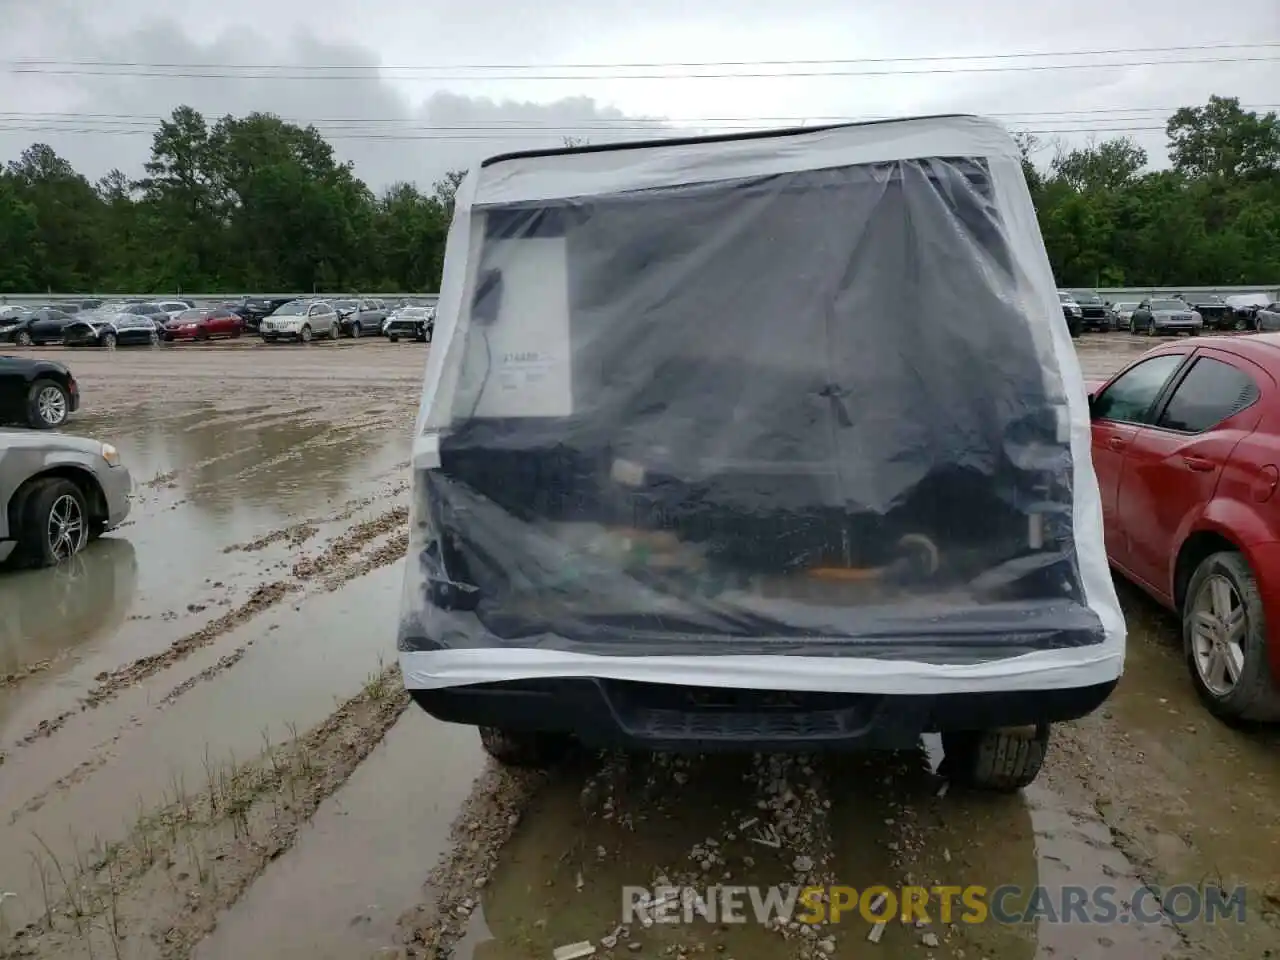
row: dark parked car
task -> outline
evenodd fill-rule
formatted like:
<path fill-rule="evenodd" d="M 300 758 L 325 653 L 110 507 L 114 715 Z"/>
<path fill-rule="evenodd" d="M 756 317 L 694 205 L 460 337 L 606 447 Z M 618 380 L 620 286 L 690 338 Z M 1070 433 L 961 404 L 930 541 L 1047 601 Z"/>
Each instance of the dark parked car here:
<path fill-rule="evenodd" d="M 0 422 L 23 424 L 36 429 L 47 429 L 59 426 L 78 408 L 80 399 L 79 389 L 74 377 L 65 365 L 48 360 L 0 355 Z"/>
<path fill-rule="evenodd" d="M 13 322 L 0 326 L 0 342 L 8 342 L 22 346 L 39 345 L 62 342 L 64 328 L 74 319 L 72 315 L 56 308 L 44 307 L 32 311 Z"/>
<path fill-rule="evenodd" d="M 335 307 L 338 311 L 343 336 L 355 338 L 365 335 L 380 335 L 388 313 L 382 301 L 374 299 L 363 299 L 355 301 L 346 300 L 335 303 Z M 354 309 L 346 309 L 347 304 L 354 304 Z"/>
<path fill-rule="evenodd" d="M 1236 318 L 1234 313 L 1222 297 L 1216 295 L 1200 296 L 1183 298 L 1193 310 L 1201 315 L 1205 327 L 1217 330 L 1232 330 L 1236 328 Z"/>
<path fill-rule="evenodd" d="M 432 308 L 410 306 L 396 311 L 388 317 L 381 331 L 393 344 L 401 339 L 412 339 L 418 342 L 431 342 L 434 330 L 435 312 Z"/>
<path fill-rule="evenodd" d="M 1255 294 L 1239 294 L 1228 296 L 1225 302 L 1234 319 L 1234 328 L 1240 330 L 1257 330 L 1257 315 L 1260 310 L 1268 306 L 1272 299 L 1269 295 L 1262 293 Z"/>
<path fill-rule="evenodd" d="M 1203 318 L 1182 300 L 1166 298 L 1144 300 L 1132 314 L 1129 323 L 1129 331 L 1134 334 L 1141 333 L 1151 336 L 1166 333 L 1175 333 L 1185 332 L 1195 335 L 1201 333 L 1204 325 Z"/>
<path fill-rule="evenodd" d="M 275 297 L 251 297 L 246 297 L 241 307 L 237 312 L 245 322 L 245 328 L 253 332 L 259 331 L 262 319 L 272 314 L 282 306 L 299 298 L 295 296 Z"/>
<path fill-rule="evenodd" d="M 1101 332 L 1107 332 L 1113 329 L 1113 316 L 1111 312 L 1098 294 L 1090 291 L 1072 291 L 1072 297 L 1081 310 L 1080 324 L 1083 331 L 1094 330 Z"/>
<path fill-rule="evenodd" d="M 1083 332 L 1082 315 L 1082 308 L 1075 301 L 1071 294 L 1064 291 L 1058 291 L 1059 298 L 1063 314 L 1070 336 L 1077 339 Z"/>
<path fill-rule="evenodd" d="M 57 310 L 65 313 L 72 314 L 78 313 L 82 308 L 78 303 L 64 302 L 58 303 L 47 303 L 38 305 L 32 309 L 46 309 Z"/>
<path fill-rule="evenodd" d="M 119 346 L 148 346 L 159 344 L 159 333 L 156 323 L 150 316 L 131 313 L 122 313 L 109 316 L 98 314 L 82 314 L 65 327 L 63 337 L 64 346 L 73 347 L 102 347 L 110 349 Z"/>

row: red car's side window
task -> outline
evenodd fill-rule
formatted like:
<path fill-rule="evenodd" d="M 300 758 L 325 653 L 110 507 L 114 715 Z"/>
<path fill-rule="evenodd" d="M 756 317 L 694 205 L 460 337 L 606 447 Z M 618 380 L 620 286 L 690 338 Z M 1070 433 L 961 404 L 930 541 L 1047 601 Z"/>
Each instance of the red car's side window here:
<path fill-rule="evenodd" d="M 1115 379 L 1094 401 L 1092 415 L 1096 419 L 1133 423 L 1148 423 L 1155 402 L 1165 385 L 1184 360 L 1186 355 L 1178 353 L 1156 356 L 1140 362 Z"/>
<path fill-rule="evenodd" d="M 1261 395 L 1257 384 L 1248 373 L 1227 362 L 1203 356 L 1197 359 L 1173 392 L 1157 422 L 1156 426 L 1181 432 L 1196 433 L 1208 430 L 1252 405 Z"/>

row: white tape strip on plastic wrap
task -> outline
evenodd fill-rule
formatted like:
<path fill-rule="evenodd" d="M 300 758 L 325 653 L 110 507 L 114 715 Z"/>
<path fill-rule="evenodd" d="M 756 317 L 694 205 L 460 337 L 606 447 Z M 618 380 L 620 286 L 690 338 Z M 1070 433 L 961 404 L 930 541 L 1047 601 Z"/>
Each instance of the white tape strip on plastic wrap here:
<path fill-rule="evenodd" d="M 1081 647 L 1038 652 L 980 663 L 945 665 L 867 658 L 780 656 L 603 656 L 551 650 L 498 648 L 402 652 L 398 655 L 407 689 L 432 689 L 515 680 L 587 677 L 667 684 L 792 691 L 884 694 L 935 694 L 1062 689 L 1088 686 L 1117 680 L 1123 667 L 1123 650 L 1106 643 Z"/>

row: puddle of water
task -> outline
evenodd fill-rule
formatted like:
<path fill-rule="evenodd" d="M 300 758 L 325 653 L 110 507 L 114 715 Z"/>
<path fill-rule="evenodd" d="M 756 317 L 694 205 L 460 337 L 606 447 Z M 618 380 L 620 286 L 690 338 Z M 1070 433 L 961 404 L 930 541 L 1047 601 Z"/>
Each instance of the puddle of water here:
<path fill-rule="evenodd" d="M 1140 883 L 1133 867 L 1112 842 L 1109 829 L 1101 821 L 1071 813 L 1050 790 L 1034 785 L 1019 796 L 955 790 L 938 795 L 943 781 L 933 775 L 930 755 L 871 754 L 835 759 L 832 823 L 835 874 L 839 883 L 864 889 L 871 885 L 982 886 L 990 892 L 1001 886 L 1015 886 L 1025 892 L 1002 901 L 1011 910 L 1025 910 L 1031 890 L 1039 883 L 1059 903 L 1063 885 L 1093 886 L 1110 884 L 1127 897 Z M 877 956 L 918 956 L 928 931 L 949 942 L 942 948 L 954 956 L 979 956 L 1013 960 L 1065 956 L 1083 960 L 1114 956 L 1161 957 L 1178 943 L 1170 925 L 1154 928 L 1123 924 L 1000 924 L 992 918 L 981 924 L 956 923 L 950 930 L 942 924 L 935 900 L 929 915 L 932 925 L 927 932 L 899 922 L 889 923 L 875 949 Z M 863 942 L 871 927 L 858 917 L 841 933 Z"/>
<path fill-rule="evenodd" d="M 127 539 L 111 535 L 89 545 L 85 551 L 55 569 L 6 571 L 0 580 L 0 676 L 15 673 L 32 664 L 58 658 L 114 631 L 123 623 L 137 592 L 138 562 L 134 545 Z M 0 717 L 4 716 L 6 692 L 0 689 Z"/>
<path fill-rule="evenodd" d="M 380 569 L 334 592 L 285 603 L 221 639 L 214 650 L 202 651 L 205 663 L 254 638 L 244 658 L 225 672 L 192 688 L 164 710 L 145 709 L 136 698 L 137 722 L 126 725 L 110 749 L 110 760 L 67 790 L 51 794 L 40 808 L 24 815 L 16 824 L 0 826 L 0 889 L 18 893 L 18 899 L 9 901 L 9 916 L 28 915 L 41 904 L 30 864 L 37 833 L 60 859 L 87 848 L 96 837 L 104 841 L 120 835 L 141 811 L 172 798 L 175 783 L 196 794 L 207 780 L 206 757 L 216 770 L 235 760 L 242 762 L 257 756 L 267 743 L 288 742 L 293 724 L 300 734 L 324 719 L 339 701 L 355 694 L 382 659 L 391 663 L 401 575 L 399 564 Z M 31 746 L 4 765 L 6 783 L 24 787 L 27 796 L 63 774 L 86 756 L 62 757 L 63 765 L 54 770 L 40 744 Z M 151 694 L 172 689 L 177 677 L 153 677 Z"/>
<path fill-rule="evenodd" d="M 551 955 L 555 947 L 585 940 L 599 941 L 623 923 L 625 886 L 653 886 L 660 873 L 675 882 L 678 874 L 701 869 L 690 858 L 691 849 L 712 839 L 724 861 L 706 873 L 703 882 L 770 885 L 790 881 L 795 872 L 776 850 L 748 842 L 737 828 L 744 818 L 758 814 L 749 757 L 694 757 L 683 781 L 673 780 L 673 769 L 644 754 L 625 759 L 611 791 L 614 815 L 610 820 L 584 807 L 583 788 L 597 768 L 570 765 L 539 793 L 502 852 L 499 866 L 478 897 L 483 915 L 453 952 L 457 960 L 524 960 Z M 664 957 L 669 946 L 703 944 L 707 955 L 768 960 L 793 960 L 796 946 L 754 924 L 713 924 L 695 917 L 693 924 L 633 925 L 618 943 L 618 956 Z M 643 944 L 638 954 L 628 950 L 629 941 Z"/>
<path fill-rule="evenodd" d="M 398 436 L 380 443 L 351 437 L 341 445 L 307 446 L 326 427 L 283 424 L 256 433 L 249 427 L 183 430 L 171 420 L 158 420 L 117 445 L 140 481 L 239 444 L 254 443 L 253 463 L 261 465 L 289 453 L 260 474 L 270 481 L 262 489 L 245 480 L 242 458 L 232 458 L 210 465 L 211 475 L 196 473 L 189 501 L 175 501 L 170 491 L 144 492 L 151 499 L 135 506 L 130 524 L 88 549 L 81 560 L 63 570 L 41 570 L 0 576 L 0 609 L 17 612 L 0 625 L 0 675 L 15 673 L 46 658 L 71 652 L 84 661 L 82 668 L 47 671 L 16 688 L 0 690 L 0 727 L 6 740 L 21 736 L 39 721 L 68 709 L 99 673 L 163 649 L 243 599 L 263 580 L 264 565 L 281 554 L 223 553 L 228 546 L 298 522 L 372 486 L 372 479 L 390 473 L 402 457 L 406 439 Z M 152 450 L 151 466 L 139 468 L 134 457 L 144 446 Z"/>
<path fill-rule="evenodd" d="M 338 960 L 366 956 L 395 939 L 397 917 L 420 900 L 423 879 L 447 849 L 451 822 L 486 763 L 474 728 L 439 723 L 412 706 L 338 793 L 323 803 L 288 855 L 274 862 L 194 953 L 197 960 L 231 960 L 259 956 L 282 960 Z"/>

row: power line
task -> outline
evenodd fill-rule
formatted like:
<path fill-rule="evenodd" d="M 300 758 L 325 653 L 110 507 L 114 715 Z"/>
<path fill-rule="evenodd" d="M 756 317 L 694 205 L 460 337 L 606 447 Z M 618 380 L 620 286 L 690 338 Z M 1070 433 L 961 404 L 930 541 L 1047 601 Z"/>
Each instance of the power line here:
<path fill-rule="evenodd" d="M 376 142 L 409 142 L 424 141 L 447 142 L 510 142 L 514 140 L 547 140 L 584 132 L 579 128 L 565 128 L 561 131 L 514 130 L 507 132 L 500 132 L 395 134 L 391 133 L 333 133 L 324 135 L 326 140 Z M 155 131 L 147 129 L 117 129 L 40 126 L 0 126 L 0 132 L 51 133 L 103 136 L 152 136 Z M 1121 127 L 1097 127 L 1019 128 L 1015 132 L 1042 135 L 1080 133 L 1107 134 L 1112 135 L 1145 132 L 1162 132 L 1167 129 L 1163 124 Z M 657 131 L 650 129 L 649 133 L 668 133 L 678 136 L 689 135 L 690 130 Z M 743 132 L 758 130 L 758 126 L 738 128 Z M 714 132 L 735 132 L 718 127 Z"/>
<path fill-rule="evenodd" d="M 507 118 L 489 118 L 453 125 L 438 125 L 413 117 L 379 118 L 355 117 L 295 117 L 272 114 L 282 121 L 299 124 L 354 126 L 381 124 L 413 124 L 424 129 L 444 130 L 501 129 L 508 127 L 554 130 L 613 129 L 631 128 L 648 129 L 655 125 L 728 123 L 789 125 L 858 122 L 891 118 L 886 114 L 816 116 L 812 115 L 691 117 L 593 117 L 571 122 L 563 121 L 545 127 L 535 119 Z M 1107 115 L 1154 114 L 1169 115 L 1181 108 L 1172 106 L 1137 106 L 1070 110 L 992 112 L 975 110 L 983 116 L 998 118 L 1034 118 L 1038 121 L 1084 117 L 1098 117 L 1102 123 L 1127 118 Z M 171 115 L 156 114 L 53 112 L 0 112 L 0 121 L 37 122 L 49 121 L 158 124 L 172 120 Z M 1280 104 L 1240 104 L 1243 110 L 1262 110 L 1280 108 Z"/>
<path fill-rule="evenodd" d="M 445 69 L 488 70 L 532 70 L 555 69 L 596 70 L 764 66 L 798 66 L 902 63 L 1122 55 L 1235 49 L 1280 48 L 1280 40 L 1249 43 L 1218 43 L 1155 47 L 1140 47 L 1061 51 L 1024 51 L 1009 53 L 938 55 L 843 59 L 834 58 L 725 61 L 673 61 L 601 63 L 519 63 L 416 65 L 362 65 L 344 64 L 322 65 L 263 63 L 237 64 L 215 63 L 173 63 L 149 61 L 117 61 L 98 59 L 20 58 L 0 62 L 13 66 L 98 66 L 186 70 L 197 69 L 292 69 L 324 71 L 335 70 L 368 70 L 425 71 Z"/>
<path fill-rule="evenodd" d="M 414 123 L 380 126 L 357 123 L 310 123 L 321 133 L 328 131 L 358 133 L 372 136 L 417 133 L 455 134 L 476 133 L 503 136 L 511 134 L 537 135 L 571 135 L 631 133 L 677 133 L 695 128 L 723 131 L 748 131 L 779 127 L 814 127 L 830 123 L 860 123 L 894 118 L 888 117 L 849 117 L 820 121 L 809 118 L 791 118 L 785 123 L 770 123 L 762 119 L 735 123 L 701 123 L 690 120 L 638 123 L 621 123 L 597 126 L 586 124 L 544 124 L 532 123 L 517 125 L 435 125 Z M 0 118 L 0 130 L 34 130 L 55 131 L 77 127 L 108 133 L 154 133 L 159 125 L 145 121 L 100 121 L 71 119 L 33 123 Z M 1100 130 L 1112 129 L 1112 124 L 1149 123 L 1158 118 L 1147 116 L 1106 117 L 1093 126 Z M 1083 118 L 1061 117 L 1042 117 L 1015 123 L 1019 127 L 1031 124 L 1081 123 Z"/>
<path fill-rule="evenodd" d="M 1100 63 L 1080 63 L 879 70 L 815 70 L 776 72 L 589 73 L 563 74 L 435 74 L 421 79 L 456 82 L 478 81 L 655 80 L 728 79 L 765 78 L 769 79 L 1015 73 L 1075 70 L 1124 69 L 1143 66 L 1182 66 L 1227 63 L 1276 62 L 1280 56 L 1257 56 L 1184 59 L 1137 60 Z M 41 67 L 10 67 L 5 72 L 18 75 L 117 77 L 128 78 L 246 80 L 332 81 L 349 82 L 362 79 L 407 79 L 388 77 L 384 74 L 392 68 L 368 67 L 357 68 L 370 71 L 366 76 L 268 73 L 215 73 L 184 71 L 60 69 L 48 69 Z M 281 69 L 304 69 L 296 66 Z"/>

